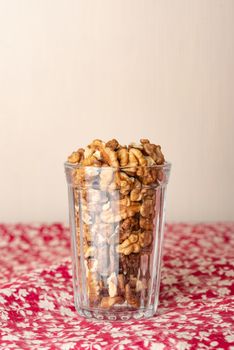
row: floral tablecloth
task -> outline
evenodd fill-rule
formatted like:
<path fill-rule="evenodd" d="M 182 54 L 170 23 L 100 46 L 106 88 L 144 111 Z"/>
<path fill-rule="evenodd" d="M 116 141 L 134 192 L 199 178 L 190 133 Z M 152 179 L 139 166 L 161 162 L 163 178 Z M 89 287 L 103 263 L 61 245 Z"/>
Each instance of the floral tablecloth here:
<path fill-rule="evenodd" d="M 73 298 L 71 274 L 70 241 L 68 228 L 58 222 L 53 224 L 30 224 L 0 225 L 0 349 L 60 349 L 64 350 L 75 349 L 117 350 L 134 349 L 160 350 L 175 349 L 183 350 L 196 349 L 234 349 L 234 333 L 233 329 L 234 303 L 233 289 L 234 271 L 234 223 L 200 224 L 170 224 L 166 225 L 163 266 L 159 310 L 156 316 L 148 320 L 121 322 L 90 322 L 78 316 L 73 305 Z"/>

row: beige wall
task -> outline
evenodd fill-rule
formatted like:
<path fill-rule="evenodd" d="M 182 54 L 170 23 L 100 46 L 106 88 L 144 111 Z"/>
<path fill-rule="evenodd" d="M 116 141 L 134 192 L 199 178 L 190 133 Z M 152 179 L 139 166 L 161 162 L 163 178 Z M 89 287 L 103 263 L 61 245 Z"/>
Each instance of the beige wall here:
<path fill-rule="evenodd" d="M 234 220 L 233 200 L 234 196 L 234 162 L 233 158 L 234 108 L 234 0 L 228 0 L 25 0 L 0 0 L 0 159 L 2 164 L 0 175 L 0 221 L 34 221 L 65 220 L 67 216 L 67 197 L 62 163 L 69 152 L 97 137 L 105 139 L 116 137 L 124 143 L 146 137 L 162 145 L 167 158 L 174 164 L 168 194 L 168 206 L 167 219 L 172 220 Z"/>

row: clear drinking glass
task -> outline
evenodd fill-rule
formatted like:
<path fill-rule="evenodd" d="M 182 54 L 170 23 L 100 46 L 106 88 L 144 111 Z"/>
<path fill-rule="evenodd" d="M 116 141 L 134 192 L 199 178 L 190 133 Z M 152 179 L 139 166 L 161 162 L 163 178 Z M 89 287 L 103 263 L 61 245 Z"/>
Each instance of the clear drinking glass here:
<path fill-rule="evenodd" d="M 77 310 L 80 315 L 101 320 L 119 320 L 138 319 L 152 316 L 157 310 L 160 282 L 160 272 L 165 210 L 165 194 L 171 166 L 168 162 L 163 165 L 127 167 L 123 168 L 81 166 L 65 163 L 65 167 L 69 196 L 70 227 L 72 240 L 73 281 L 75 305 Z"/>

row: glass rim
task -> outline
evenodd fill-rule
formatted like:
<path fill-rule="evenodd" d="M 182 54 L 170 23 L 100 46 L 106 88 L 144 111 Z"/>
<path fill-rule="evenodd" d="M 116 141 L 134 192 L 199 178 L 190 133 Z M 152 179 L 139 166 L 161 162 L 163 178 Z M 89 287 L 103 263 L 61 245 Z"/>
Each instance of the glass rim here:
<path fill-rule="evenodd" d="M 130 165 L 122 167 L 121 166 L 117 167 L 109 166 L 110 165 L 98 166 L 85 166 L 78 163 L 79 164 L 74 163 L 70 163 L 67 161 L 65 162 L 64 163 L 64 167 L 70 169 L 83 169 L 88 168 L 95 169 L 105 169 L 122 170 L 126 170 L 139 167 L 144 168 L 148 168 L 157 169 L 162 170 L 160 169 L 166 170 L 170 170 L 172 165 L 172 163 L 170 162 L 166 162 L 163 164 L 159 165 L 155 164 L 151 165 Z"/>

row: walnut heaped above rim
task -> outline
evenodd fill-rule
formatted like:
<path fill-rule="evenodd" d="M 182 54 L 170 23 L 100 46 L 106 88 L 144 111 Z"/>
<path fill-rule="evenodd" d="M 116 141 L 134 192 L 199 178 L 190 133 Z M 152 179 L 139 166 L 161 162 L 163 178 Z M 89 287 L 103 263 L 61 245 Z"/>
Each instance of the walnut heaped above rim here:
<path fill-rule="evenodd" d="M 83 166 L 94 166 L 98 167 L 103 166 L 107 166 L 119 168 L 120 167 L 130 167 L 129 172 L 134 175 L 134 167 L 141 166 L 145 166 L 162 165 L 166 162 L 163 154 L 161 150 L 161 146 L 153 144 L 147 139 L 141 139 L 139 143 L 132 142 L 128 146 L 124 145 L 123 147 L 115 138 L 105 143 L 102 140 L 96 139 L 85 148 L 86 149 L 80 148 L 71 154 L 68 158 L 68 163 L 75 164 Z"/>

